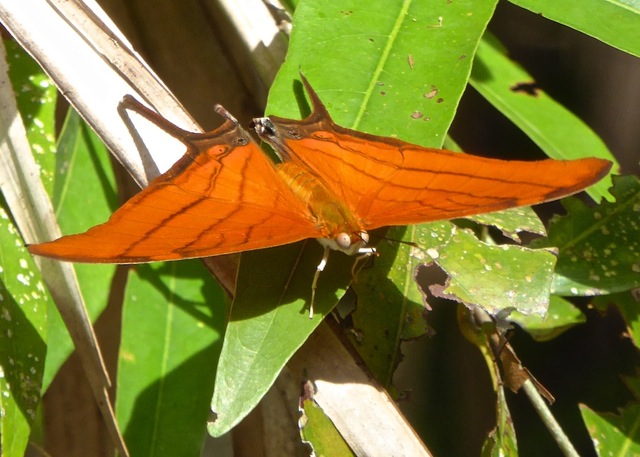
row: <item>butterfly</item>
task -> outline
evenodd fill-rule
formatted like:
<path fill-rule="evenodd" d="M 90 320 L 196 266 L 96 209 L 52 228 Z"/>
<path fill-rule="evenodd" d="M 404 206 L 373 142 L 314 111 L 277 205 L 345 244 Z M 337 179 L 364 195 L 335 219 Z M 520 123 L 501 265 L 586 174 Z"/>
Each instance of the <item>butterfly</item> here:
<path fill-rule="evenodd" d="M 573 160 L 507 161 L 418 146 L 398 139 L 367 134 L 342 127 L 334 123 L 322 102 L 305 77 L 300 77 L 311 102 L 312 113 L 301 121 L 274 116 L 254 119 L 251 123 L 259 138 L 272 146 L 281 162 L 273 162 L 230 113 L 218 105 L 215 110 L 226 119 L 222 126 L 210 132 L 194 133 L 181 129 L 129 96 L 123 100 L 124 106 L 139 113 L 182 142 L 187 149 L 183 157 L 115 212 L 106 222 L 80 234 L 64 236 L 54 241 L 28 246 L 30 253 L 68 261 L 95 263 L 135 263 L 205 257 L 277 246 L 315 237 L 325 248 L 323 259 L 318 267 L 312 290 L 331 250 L 338 250 L 350 255 L 369 255 L 376 251 L 370 245 L 368 232 L 376 228 L 451 219 L 554 200 L 580 191 L 605 176 L 611 168 L 611 162 L 596 157 Z"/>

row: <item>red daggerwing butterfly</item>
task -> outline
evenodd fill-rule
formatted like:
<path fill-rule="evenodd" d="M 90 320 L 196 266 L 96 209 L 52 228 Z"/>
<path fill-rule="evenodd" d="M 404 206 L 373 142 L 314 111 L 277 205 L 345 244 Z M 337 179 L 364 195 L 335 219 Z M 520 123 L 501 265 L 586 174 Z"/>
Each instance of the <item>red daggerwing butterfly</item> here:
<path fill-rule="evenodd" d="M 532 162 L 498 160 L 413 145 L 397 139 L 374 136 L 341 127 L 333 123 L 326 109 L 306 79 L 301 77 L 312 103 L 313 113 L 302 121 L 273 117 L 254 119 L 253 125 L 260 138 L 272 146 L 283 162 L 274 164 L 230 114 L 220 107 L 215 110 L 227 119 L 221 127 L 206 133 L 191 133 L 181 129 L 129 97 L 123 102 L 184 143 L 188 151 L 177 163 L 114 213 L 107 222 L 80 234 L 61 237 L 55 241 L 28 246 L 31 253 L 68 261 L 96 263 L 133 263 L 213 256 L 281 245 L 316 237 L 325 247 L 325 255 L 318 271 L 323 267 L 330 248 L 350 254 L 371 253 L 367 231 L 388 225 L 403 225 L 455 218 L 553 200 L 578 192 L 606 175 L 612 165 L 609 161 L 594 158 L 566 161 L 549 159 Z"/>

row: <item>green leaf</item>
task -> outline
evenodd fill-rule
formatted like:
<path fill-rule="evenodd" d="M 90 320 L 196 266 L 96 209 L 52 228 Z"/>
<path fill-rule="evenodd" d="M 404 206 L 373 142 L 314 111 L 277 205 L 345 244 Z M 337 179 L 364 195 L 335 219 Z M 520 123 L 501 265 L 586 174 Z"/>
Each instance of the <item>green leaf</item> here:
<path fill-rule="evenodd" d="M 593 411 L 585 405 L 580 405 L 580 409 L 582 416 L 598 455 L 617 456 L 622 457 L 636 455 L 640 455 L 640 405 L 634 404 L 621 409 L 619 414 L 601 413 L 597 413 Z"/>
<path fill-rule="evenodd" d="M 353 0 L 337 3 L 301 2 L 296 10 L 287 60 L 281 69 L 270 92 L 267 113 L 297 119 L 309 111 L 297 81 L 302 70 L 338 124 L 379 135 L 394 136 L 426 146 L 441 146 L 467 82 L 475 49 L 495 7 L 495 2 L 466 1 L 448 2 L 433 1 L 390 3 L 384 0 L 369 1 Z M 219 418 L 208 428 L 213 435 L 225 433 L 256 405 L 291 355 L 305 340 L 321 320 L 305 318 L 305 303 L 309 297 L 313 274 L 322 254 L 312 241 L 302 253 L 299 246 L 243 254 L 236 296 L 221 358 L 212 406 Z M 325 314 L 335 305 L 351 277 L 350 264 L 341 254 L 334 254 L 319 281 L 316 305 L 320 314 Z"/>
<path fill-rule="evenodd" d="M 236 288 L 236 295 L 232 306 L 217 374 L 211 409 L 217 414 L 217 419 L 209 425 L 209 432 L 215 437 L 225 433 L 249 413 L 267 391 L 285 364 L 342 296 L 351 277 L 351 269 L 354 259 L 341 253 L 333 253 L 323 273 L 319 279 L 314 318 L 309 320 L 308 311 L 314 272 L 322 256 L 322 247 L 314 240 L 298 243 L 282 247 L 262 250 L 242 257 Z"/>
<path fill-rule="evenodd" d="M 301 434 L 304 441 L 308 443 L 313 447 L 314 455 L 339 456 L 349 457 L 354 455 L 351 450 L 329 418 L 325 414 L 319 406 L 311 399 L 305 399 L 302 404 L 302 410 L 304 414 L 301 420 Z"/>
<path fill-rule="evenodd" d="M 637 348 L 640 348 L 640 309 L 638 297 L 634 297 L 633 291 L 627 291 L 611 295 L 607 295 L 595 298 L 592 302 L 595 308 L 605 313 L 612 304 L 616 306 L 624 319 L 627 329 L 628 334 L 632 339 Z"/>
<path fill-rule="evenodd" d="M 47 303 L 51 301 L 40 277 L 39 271 L 24 246 L 18 231 L 5 211 L 6 203 L 0 195 L 0 448 L 4 457 L 22 457 L 25 452 L 40 399 L 46 352 L 46 333 Z"/>
<path fill-rule="evenodd" d="M 352 315 L 353 327 L 357 333 L 352 342 L 372 374 L 385 388 L 391 389 L 393 374 L 402 357 L 399 350 L 402 341 L 424 335 L 428 329 L 425 319 L 426 310 L 421 292 L 416 282 L 417 269 L 419 265 L 431 259 L 425 252 L 426 247 L 438 242 L 432 235 L 437 232 L 431 229 L 431 223 L 416 226 L 391 228 L 377 247 L 377 255 L 372 261 L 372 266 L 364 267 L 353 286 L 358 306 Z M 402 242 L 417 240 L 423 250 Z M 450 227 L 450 223 L 436 224 L 446 230 Z"/>
<path fill-rule="evenodd" d="M 532 250 L 524 247 L 504 245 L 496 246 L 488 245 L 478 240 L 470 231 L 455 229 L 450 238 L 435 254 L 436 263 L 450 276 L 444 287 L 431 286 L 432 293 L 470 305 L 478 305 L 493 315 L 509 310 L 517 310 L 524 314 L 534 314 L 545 315 L 549 301 L 549 291 L 556 256 L 545 250 Z"/>
<path fill-rule="evenodd" d="M 524 132 L 551 158 L 568 160 L 586 157 L 599 157 L 610 160 L 615 163 L 615 159 L 601 139 L 581 120 L 558 103 L 541 90 L 536 90 L 535 95 L 513 89 L 519 84 L 533 82 L 533 78 L 524 70 L 508 58 L 504 49 L 494 36 L 487 32 L 479 47 L 470 82 L 473 87 L 494 106 Z M 596 201 L 609 196 L 607 189 L 612 185 L 609 177 L 589 188 L 588 192 Z"/>
<path fill-rule="evenodd" d="M 35 159 L 41 168 L 41 177 L 46 189 L 50 194 L 53 186 L 56 144 L 55 139 L 55 116 L 57 97 L 57 88 L 42 69 L 20 45 L 14 40 L 4 40 L 9 68 L 9 76 L 11 80 L 19 109 Z"/>
<path fill-rule="evenodd" d="M 553 294 L 550 298 L 549 307 L 545 316 L 535 315 L 525 315 L 516 311 L 509 315 L 509 320 L 518 324 L 535 340 L 539 342 L 544 342 L 555 338 L 567 330 L 576 325 L 586 322 L 586 316 L 577 308 L 568 301 Z"/>
<path fill-rule="evenodd" d="M 553 293 L 560 295 L 595 295 L 608 294 L 628 290 L 640 286 L 640 183 L 637 178 L 630 176 L 615 178 L 612 193 L 616 199 L 616 203 L 604 202 L 594 208 L 589 208 L 575 198 L 565 199 L 563 203 L 568 212 L 567 216 L 553 218 L 550 224 L 548 240 L 539 240 L 535 245 L 556 246 L 560 251 L 553 284 Z"/>
<path fill-rule="evenodd" d="M 500 457 L 504 456 L 515 457 L 518 455 L 518 450 L 517 439 L 513 422 L 505 396 L 504 384 L 497 385 L 497 399 L 496 403 L 497 423 L 495 428 L 488 435 L 483 445 L 481 455 L 483 457 Z"/>
<path fill-rule="evenodd" d="M 521 242 L 519 234 L 524 232 L 541 235 L 545 235 L 546 231 L 543 224 L 531 207 L 520 207 L 506 210 L 467 217 L 466 219 L 472 220 L 483 225 L 496 227 L 501 231 L 503 235 L 517 242 Z"/>
<path fill-rule="evenodd" d="M 220 353 L 225 314 L 225 296 L 199 260 L 141 265 L 130 271 L 124 303 L 121 342 L 118 371 L 118 388 L 116 406 L 117 417 L 132 455 L 141 456 L 188 455 L 199 456 L 205 434 L 205 424 L 209 414 L 207 404 L 212 395 L 216 361 Z"/>
<path fill-rule="evenodd" d="M 476 49 L 497 2 L 471 0 L 451 2 L 428 1 L 400 2 L 351 0 L 337 3 L 302 2 L 296 11 L 287 60 L 279 72 L 269 95 L 267 113 L 294 119 L 307 113 L 306 106 L 300 106 L 301 87 L 292 85 L 293 81 L 299 79 L 298 72 L 302 70 L 327 107 L 335 122 L 342 126 L 382 136 L 397 136 L 406 141 L 432 147 L 441 146 L 467 82 Z"/>
<path fill-rule="evenodd" d="M 638 29 L 640 25 L 640 4 L 635 0 L 564 0 L 560 2 L 552 0 L 509 0 L 513 3 L 529 10 L 546 18 L 568 26 L 602 41 L 612 46 L 634 55 L 640 57 L 640 42 L 638 38 Z"/>
<path fill-rule="evenodd" d="M 470 342 L 476 346 L 482 355 L 492 380 L 493 388 L 496 394 L 496 425 L 488 434 L 483 444 L 481 453 L 482 457 L 518 456 L 518 448 L 514 425 L 505 395 L 505 383 L 502 379 L 503 375 L 489 343 L 492 334 L 496 329 L 494 323 L 487 323 L 479 325 L 472 312 L 466 307 L 462 305 L 457 305 L 457 321 L 462 334 Z M 513 351 L 506 346 L 505 350 Z"/>

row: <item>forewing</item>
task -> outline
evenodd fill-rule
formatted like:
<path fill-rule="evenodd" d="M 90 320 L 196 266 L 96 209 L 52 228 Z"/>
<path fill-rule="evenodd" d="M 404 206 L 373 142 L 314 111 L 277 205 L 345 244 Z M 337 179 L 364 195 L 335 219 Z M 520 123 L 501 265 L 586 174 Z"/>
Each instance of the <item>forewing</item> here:
<path fill-rule="evenodd" d="M 70 261 L 110 263 L 129 263 L 201 257 L 244 251 L 291 243 L 302 239 L 319 236 L 304 205 L 296 199 L 277 174 L 273 164 L 243 130 L 230 120 L 221 127 L 207 134 L 191 134 L 181 139 L 188 147 L 187 153 L 168 171 L 118 209 L 105 224 L 96 226 L 81 234 L 66 236 L 52 242 L 29 246 L 31 253 Z"/>
<path fill-rule="evenodd" d="M 606 175 L 612 165 L 609 161 L 593 158 L 570 161 L 562 161 L 550 159 L 530 162 L 497 160 L 443 150 L 424 148 L 393 139 L 370 136 L 337 127 L 333 130 L 317 131 L 302 140 L 287 139 L 288 147 L 295 152 L 295 159 L 303 162 L 323 179 L 330 188 L 345 201 L 366 230 L 389 225 L 402 225 L 455 218 L 544 202 L 575 193 L 596 182 Z"/>

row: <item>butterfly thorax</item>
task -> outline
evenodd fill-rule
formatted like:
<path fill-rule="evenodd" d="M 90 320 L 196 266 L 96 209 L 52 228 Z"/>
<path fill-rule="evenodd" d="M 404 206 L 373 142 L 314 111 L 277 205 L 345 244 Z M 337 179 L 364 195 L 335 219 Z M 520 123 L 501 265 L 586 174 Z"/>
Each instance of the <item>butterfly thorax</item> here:
<path fill-rule="evenodd" d="M 340 250 L 352 256 L 366 246 L 368 239 L 367 233 L 361 229 L 356 219 L 348 207 L 323 183 L 322 179 L 303 167 L 293 162 L 285 162 L 277 165 L 277 172 L 294 194 L 305 207 L 311 220 L 323 234 L 325 239 L 322 244 L 336 250 Z"/>

